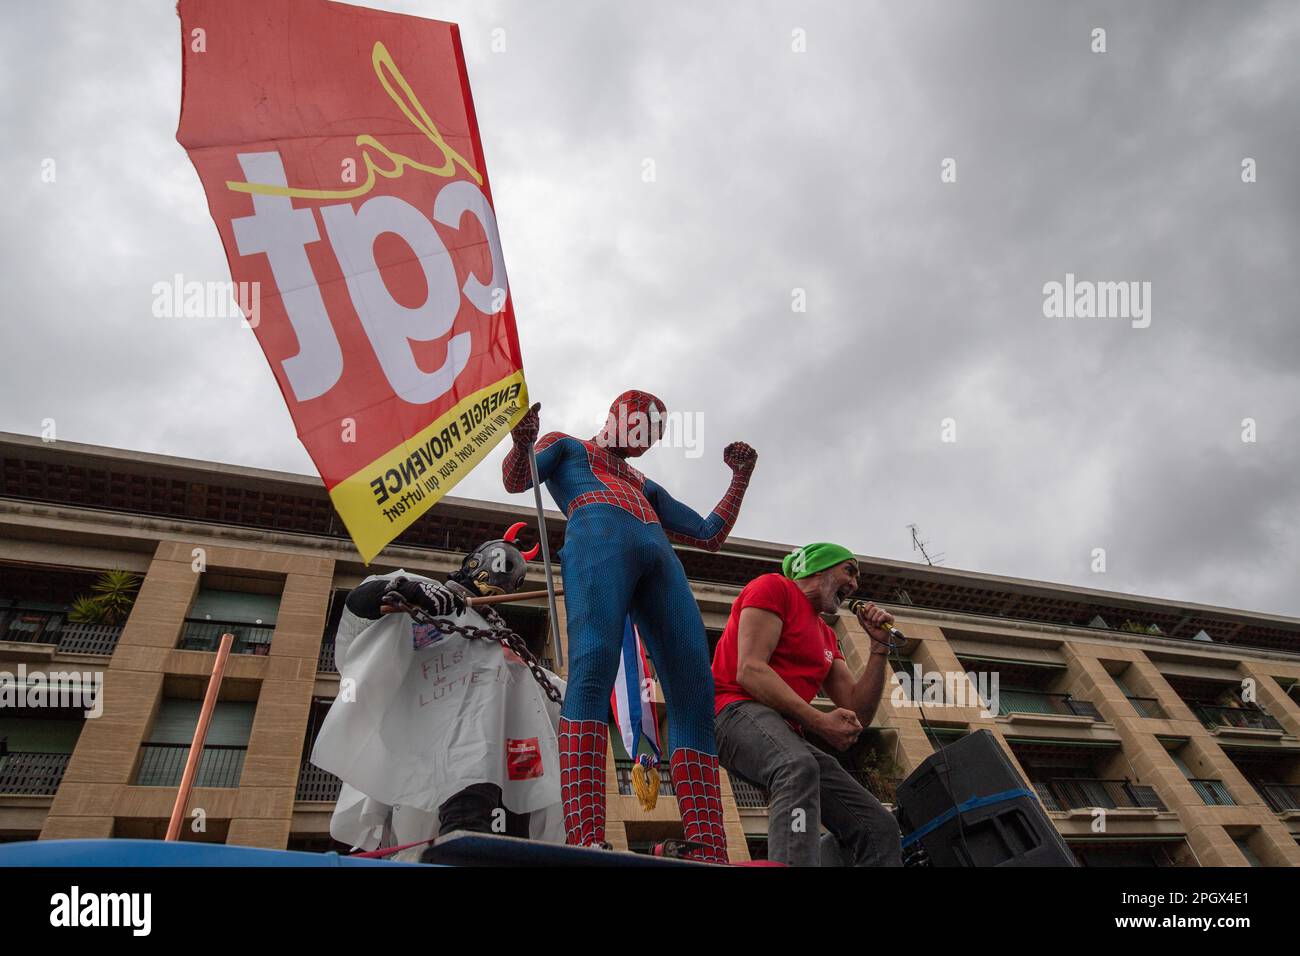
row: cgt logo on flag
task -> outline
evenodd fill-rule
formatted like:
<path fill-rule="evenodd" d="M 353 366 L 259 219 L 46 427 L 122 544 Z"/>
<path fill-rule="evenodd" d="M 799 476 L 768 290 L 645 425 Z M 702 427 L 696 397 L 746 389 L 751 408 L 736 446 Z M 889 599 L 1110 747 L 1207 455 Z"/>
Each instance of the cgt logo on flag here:
<path fill-rule="evenodd" d="M 177 140 L 186 148 L 202 182 L 236 282 L 261 283 L 261 314 L 255 330 L 302 439 L 362 557 L 368 561 L 468 473 L 525 413 L 528 399 L 502 250 L 456 25 L 313 0 L 181 0 L 184 90 Z"/>

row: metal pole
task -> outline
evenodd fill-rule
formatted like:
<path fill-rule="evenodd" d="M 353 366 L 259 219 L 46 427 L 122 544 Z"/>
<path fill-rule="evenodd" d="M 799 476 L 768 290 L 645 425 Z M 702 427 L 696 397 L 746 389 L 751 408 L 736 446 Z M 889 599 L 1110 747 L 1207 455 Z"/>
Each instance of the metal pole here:
<path fill-rule="evenodd" d="M 472 596 L 465 599 L 469 606 L 474 607 L 530 600 L 551 594 L 552 592 L 545 590 L 540 591 L 533 591 L 484 596 Z M 554 588 L 554 595 L 563 595 L 563 588 Z"/>
<path fill-rule="evenodd" d="M 554 660 L 557 668 L 564 667 L 564 659 L 559 636 L 558 621 L 558 614 L 555 596 L 555 588 L 549 550 L 548 538 L 543 507 L 534 445 L 530 443 L 528 452 L 531 477 L 538 520 L 538 530 L 543 558 L 548 596 L 550 634 L 554 651 Z"/>
<path fill-rule="evenodd" d="M 233 642 L 233 633 L 224 633 L 222 637 L 187 759 L 165 839 L 169 841 L 178 841 L 181 824 L 191 796 L 211 719 L 217 700 L 226 664 Z"/>

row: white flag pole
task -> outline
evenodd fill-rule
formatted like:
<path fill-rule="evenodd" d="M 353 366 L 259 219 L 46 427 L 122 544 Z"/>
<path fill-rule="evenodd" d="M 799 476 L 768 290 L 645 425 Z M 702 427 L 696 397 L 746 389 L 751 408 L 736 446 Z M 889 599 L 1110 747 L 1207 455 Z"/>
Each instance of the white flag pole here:
<path fill-rule="evenodd" d="M 544 565 L 548 598 L 550 632 L 554 653 L 554 661 L 557 669 L 564 667 L 564 658 L 559 635 L 556 593 L 549 551 L 548 537 L 544 513 L 534 444 L 530 443 L 528 451 L 529 463 L 538 521 L 538 530 Z"/>

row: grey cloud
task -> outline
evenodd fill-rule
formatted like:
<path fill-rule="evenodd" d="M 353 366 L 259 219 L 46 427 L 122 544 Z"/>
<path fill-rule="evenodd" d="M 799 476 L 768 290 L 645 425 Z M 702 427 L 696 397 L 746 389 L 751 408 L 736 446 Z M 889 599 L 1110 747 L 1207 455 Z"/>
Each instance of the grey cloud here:
<path fill-rule="evenodd" d="M 544 403 L 544 426 L 586 433 L 624 387 L 647 387 L 678 409 L 705 413 L 705 457 L 659 448 L 641 462 L 681 499 L 707 510 L 727 485 L 720 449 L 733 438 L 752 442 L 762 459 L 736 533 L 778 541 L 836 538 L 864 553 L 911 559 L 906 523 L 916 521 L 955 567 L 1300 615 L 1295 528 L 1299 336 L 1295 323 L 1297 238 L 1297 9 L 1289 3 L 662 4 L 512 3 L 374 4 L 460 22 L 533 394 Z M 2 41 L 6 151 L 0 162 L 16 216 L 0 232 L 3 273 L 16 314 L 3 338 L 12 373 L 0 385 L 0 428 L 34 434 L 49 414 L 65 438 L 298 471 L 311 470 L 255 339 L 236 322 L 152 319 L 150 286 L 175 274 L 224 280 L 229 273 L 196 176 L 173 137 L 179 102 L 179 33 L 172 5 L 26 5 Z M 1142 331 L 1121 320 L 1043 318 L 1041 286 L 1070 271 L 1083 278 L 1153 282 L 1154 322 Z M 500 499 L 499 450 L 457 492 Z M 1103 582 L 1089 570 L 1090 549 L 1106 546 L 1110 568 Z M 40 157 L 59 159 L 59 184 L 39 183 Z M 1108 53 L 1088 52 L 1091 27 L 1108 29 Z M 1260 182 L 1240 183 L 1241 157 L 1258 159 Z M 1257 445 L 1239 441 L 1244 416 L 1261 422 Z M 957 158 L 958 183 L 939 183 L 939 162 Z M 957 419 L 957 444 L 938 441 L 943 418 Z M 791 312 L 791 289 L 806 289 L 808 312 Z M 790 51 L 792 29 L 807 30 L 807 53 Z M 507 52 L 491 52 L 492 29 L 505 29 Z M 656 161 L 657 182 L 641 181 L 643 159 Z"/>

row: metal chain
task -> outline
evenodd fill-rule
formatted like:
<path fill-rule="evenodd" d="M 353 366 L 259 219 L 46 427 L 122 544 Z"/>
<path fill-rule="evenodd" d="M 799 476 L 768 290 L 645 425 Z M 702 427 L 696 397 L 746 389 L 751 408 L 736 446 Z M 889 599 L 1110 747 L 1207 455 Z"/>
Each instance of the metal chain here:
<path fill-rule="evenodd" d="M 470 640 L 492 640 L 516 654 L 528 667 L 533 677 L 551 701 L 558 704 L 562 703 L 561 693 L 550 681 L 536 659 L 528 649 L 525 640 L 509 628 L 499 614 L 489 606 L 475 607 L 491 625 L 491 629 L 456 624 L 448 619 L 434 616 L 424 609 L 411 604 L 397 592 L 390 592 L 384 596 L 384 603 L 410 615 L 417 622 L 431 626 L 444 635 L 457 634 Z"/>

